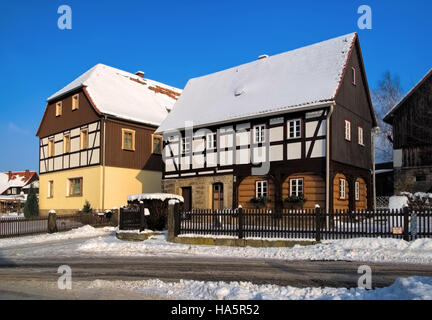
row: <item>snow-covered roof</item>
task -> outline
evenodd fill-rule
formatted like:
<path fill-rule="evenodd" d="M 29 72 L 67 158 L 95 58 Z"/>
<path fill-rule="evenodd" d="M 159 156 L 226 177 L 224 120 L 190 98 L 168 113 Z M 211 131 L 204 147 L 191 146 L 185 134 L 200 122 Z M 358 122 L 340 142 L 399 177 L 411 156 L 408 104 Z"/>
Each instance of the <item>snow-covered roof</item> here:
<path fill-rule="evenodd" d="M 37 174 L 36 172 L 32 171 L 27 172 L 27 176 L 25 171 L 21 171 L 23 172 L 0 172 L 0 194 L 1 194 L 8 189 L 14 187 L 22 187 L 26 186 L 33 177 L 33 176 Z"/>
<path fill-rule="evenodd" d="M 357 33 L 353 33 L 280 54 L 259 59 L 249 63 L 211 74 L 189 80 L 183 92 L 172 111 L 162 123 L 157 132 L 162 132 L 176 129 L 185 128 L 185 122 L 192 121 L 194 127 L 220 123 L 247 118 L 252 118 L 260 115 L 276 113 L 333 101 L 341 82 L 351 49 L 354 45 Z"/>
<path fill-rule="evenodd" d="M 163 193 L 142 193 L 144 194 L 129 195 L 127 199 L 128 201 L 133 202 L 131 201 L 150 200 L 160 200 L 162 201 L 175 199 L 181 202 L 184 202 L 184 198 L 181 196 L 175 194 Z"/>
<path fill-rule="evenodd" d="M 390 120 L 387 118 L 401 106 L 415 91 L 429 76 L 432 76 L 432 68 L 431 68 L 413 88 L 407 92 L 407 94 L 397 103 L 390 109 L 384 117 L 384 120 L 386 121 Z"/>
<path fill-rule="evenodd" d="M 169 110 L 171 110 L 182 90 L 118 69 L 102 64 L 98 64 L 86 72 L 47 99 L 49 103 L 79 88 L 84 87 L 92 102 L 100 113 L 132 121 L 158 126 L 167 115 Z"/>

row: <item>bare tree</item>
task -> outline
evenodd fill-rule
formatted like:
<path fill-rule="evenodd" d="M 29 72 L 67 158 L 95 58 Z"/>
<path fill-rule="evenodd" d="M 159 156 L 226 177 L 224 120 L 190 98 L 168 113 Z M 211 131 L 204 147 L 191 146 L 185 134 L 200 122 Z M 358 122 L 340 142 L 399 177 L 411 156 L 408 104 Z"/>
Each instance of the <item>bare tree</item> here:
<path fill-rule="evenodd" d="M 399 77 L 390 75 L 392 74 L 388 71 L 383 74 L 383 75 L 376 88 L 372 92 L 372 99 L 377 116 L 378 124 L 380 129 L 377 136 L 376 147 L 377 161 L 381 162 L 390 161 L 392 160 L 392 144 L 393 138 L 392 131 L 392 127 L 383 121 L 384 116 L 386 115 L 397 102 L 399 102 L 402 96 L 402 89 L 400 85 Z"/>

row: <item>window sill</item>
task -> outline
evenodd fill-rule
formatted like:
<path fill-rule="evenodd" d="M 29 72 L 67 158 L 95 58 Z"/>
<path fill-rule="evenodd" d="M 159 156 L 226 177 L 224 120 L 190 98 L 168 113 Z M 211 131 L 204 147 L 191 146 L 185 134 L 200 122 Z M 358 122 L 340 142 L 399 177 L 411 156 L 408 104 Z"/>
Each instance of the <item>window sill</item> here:
<path fill-rule="evenodd" d="M 75 198 L 84 196 L 81 194 L 79 195 L 69 195 L 65 197 L 67 198 Z"/>

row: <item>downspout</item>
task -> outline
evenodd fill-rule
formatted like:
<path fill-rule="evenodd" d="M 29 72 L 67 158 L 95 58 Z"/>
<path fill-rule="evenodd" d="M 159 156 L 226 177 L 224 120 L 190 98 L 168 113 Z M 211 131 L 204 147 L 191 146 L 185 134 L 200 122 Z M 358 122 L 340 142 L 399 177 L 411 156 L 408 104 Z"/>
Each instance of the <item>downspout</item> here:
<path fill-rule="evenodd" d="M 379 131 L 379 127 L 376 127 L 372 128 L 372 169 L 373 189 L 373 207 L 374 213 L 376 210 L 376 168 L 375 164 L 376 160 L 376 135 L 377 135 Z"/>
<path fill-rule="evenodd" d="M 334 103 L 330 105 L 330 108 L 326 118 L 326 212 L 330 212 L 329 208 L 330 206 L 330 143 L 331 139 L 330 138 L 330 122 L 332 114 L 334 110 L 335 103 Z M 329 225 L 329 217 L 330 216 L 326 215 L 326 222 L 327 228 Z"/>
<path fill-rule="evenodd" d="M 103 155 L 102 174 L 102 193 L 101 191 L 102 197 L 102 210 L 104 213 L 105 207 L 105 202 L 104 204 L 105 196 L 105 175 L 106 155 L 106 125 L 107 117 L 105 114 L 103 124 L 104 122 L 103 131 Z"/>

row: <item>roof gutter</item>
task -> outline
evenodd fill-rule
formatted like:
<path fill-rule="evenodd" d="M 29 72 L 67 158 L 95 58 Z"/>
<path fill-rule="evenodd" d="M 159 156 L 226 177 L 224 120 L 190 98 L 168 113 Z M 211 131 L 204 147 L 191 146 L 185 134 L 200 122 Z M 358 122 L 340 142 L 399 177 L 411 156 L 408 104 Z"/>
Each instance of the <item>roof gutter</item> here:
<path fill-rule="evenodd" d="M 306 111 L 314 109 L 321 107 L 327 107 L 335 104 L 335 100 L 328 100 L 330 101 L 320 102 L 308 105 L 302 105 L 295 107 L 266 113 L 250 115 L 242 117 L 206 123 L 195 126 L 192 127 L 195 129 L 202 128 L 219 125 L 245 121 L 258 118 L 272 116 L 276 116 L 284 114 L 291 113 L 298 111 Z M 184 130 L 182 128 L 168 129 L 161 131 L 160 132 L 159 128 L 154 132 L 157 134 L 161 134 L 165 132 L 171 132 L 180 130 Z"/>

